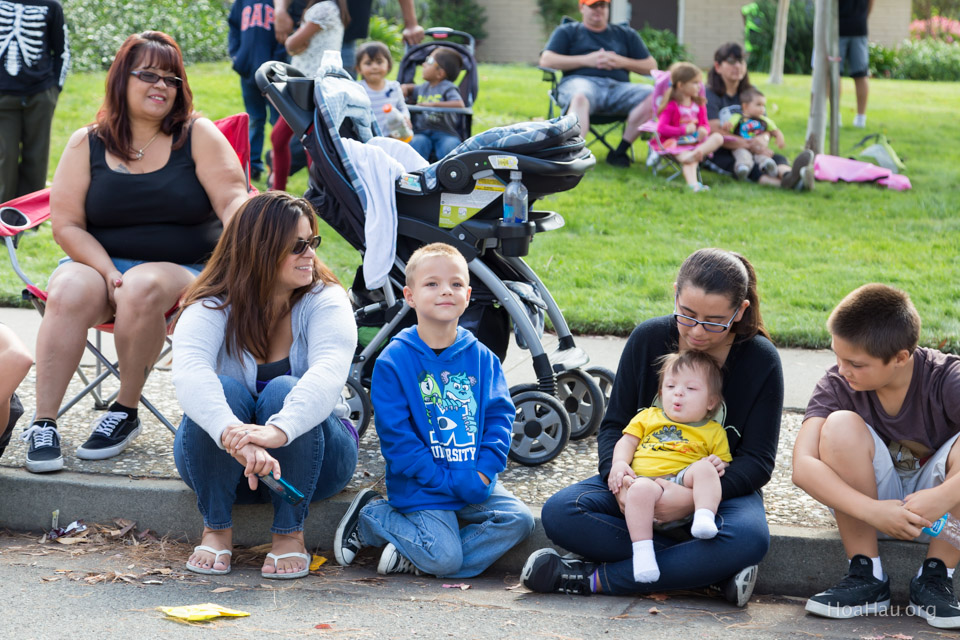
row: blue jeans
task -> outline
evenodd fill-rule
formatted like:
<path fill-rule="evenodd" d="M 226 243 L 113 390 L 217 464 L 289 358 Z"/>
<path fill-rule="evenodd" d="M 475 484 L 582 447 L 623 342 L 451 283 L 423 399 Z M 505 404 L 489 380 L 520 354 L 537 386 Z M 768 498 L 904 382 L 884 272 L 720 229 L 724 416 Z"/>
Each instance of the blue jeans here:
<path fill-rule="evenodd" d="M 254 76 L 240 76 L 242 96 L 244 102 L 245 110 L 249 116 L 249 135 L 251 150 L 251 169 L 262 172 L 264 168 L 262 157 L 264 138 L 264 129 L 268 113 L 271 124 L 275 124 L 278 114 L 257 88 Z"/>
<path fill-rule="evenodd" d="M 461 141 L 458 136 L 448 133 L 436 130 L 425 130 L 420 132 L 416 132 L 413 137 L 410 144 L 423 158 L 429 161 L 432 151 L 437 161 L 441 160 L 453 150 Z"/>
<path fill-rule="evenodd" d="M 174 448 L 175 464 L 184 482 L 197 493 L 197 503 L 206 527 L 216 530 L 232 528 L 232 504 L 273 503 L 275 513 L 271 533 L 284 534 L 302 531 L 310 502 L 322 500 L 338 493 L 351 479 L 357 463 L 357 443 L 342 422 L 333 415 L 286 446 L 267 450 L 280 463 L 282 478 L 302 492 L 306 499 L 296 506 L 290 505 L 260 482 L 257 491 L 251 491 L 243 474 L 244 467 L 225 451 L 195 422 L 185 415 L 176 434 Z M 258 397 L 252 396 L 243 384 L 233 378 L 219 376 L 226 399 L 235 416 L 249 424 L 262 424 L 282 408 L 284 400 L 299 380 L 293 376 L 281 376 L 270 381 Z"/>
<path fill-rule="evenodd" d="M 534 528 L 534 520 L 529 508 L 498 482 L 489 498 L 481 504 L 468 505 L 456 511 L 438 510 L 425 510 L 401 513 L 395 509 L 384 499 L 371 501 L 361 510 L 359 520 L 360 539 L 366 546 L 379 546 L 392 542 L 401 554 L 423 572 L 440 577 L 467 578 L 478 575 L 515 545 L 528 537 Z"/>
<path fill-rule="evenodd" d="M 656 583 L 636 583 L 633 577 L 631 542 L 625 521 L 616 499 L 600 476 L 595 476 L 564 489 L 547 500 L 542 509 L 541 520 L 548 537 L 555 543 L 596 563 L 603 593 L 621 595 L 703 587 L 720 582 L 746 567 L 759 563 L 769 547 L 769 535 L 762 498 L 759 492 L 721 501 L 718 511 L 718 535 L 712 539 L 677 539 L 654 532 L 654 545 L 661 576 Z"/>

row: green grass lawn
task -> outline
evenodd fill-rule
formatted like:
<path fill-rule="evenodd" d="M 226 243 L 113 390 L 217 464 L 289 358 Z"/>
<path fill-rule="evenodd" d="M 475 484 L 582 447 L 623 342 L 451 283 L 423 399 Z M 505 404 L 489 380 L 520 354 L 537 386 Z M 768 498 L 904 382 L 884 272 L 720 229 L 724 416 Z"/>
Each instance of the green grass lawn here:
<path fill-rule="evenodd" d="M 867 132 L 884 131 L 907 164 L 914 190 L 900 193 L 874 186 L 819 183 L 813 193 L 787 193 L 704 173 L 711 192 L 690 194 L 676 180 L 668 184 L 641 165 L 619 171 L 604 164 L 605 150 L 598 149 L 599 165 L 573 190 L 537 203 L 537 207 L 561 212 L 567 223 L 563 229 L 537 236 L 527 259 L 555 296 L 575 332 L 625 334 L 640 320 L 672 311 L 671 284 L 682 258 L 699 247 L 714 246 L 743 252 L 757 267 L 765 322 L 780 346 L 827 346 L 828 338 L 824 325 L 828 312 L 845 293 L 866 282 L 881 281 L 909 291 L 924 320 L 922 343 L 960 353 L 960 148 L 960 123 L 954 114 L 960 91 L 958 83 L 931 83 L 872 79 Z M 518 65 L 480 65 L 480 94 L 475 108 L 474 131 L 546 115 L 546 86 L 536 69 Z M 102 97 L 104 74 L 70 76 L 54 120 L 50 177 L 70 132 L 92 120 Z M 788 76 L 783 86 L 769 86 L 762 74 L 752 78 L 767 95 L 770 114 L 787 135 L 787 155 L 792 158 L 802 147 L 810 89 L 810 77 Z M 197 108 L 213 119 L 243 110 L 237 76 L 224 63 L 197 65 L 188 70 Z M 60 254 L 47 229 L 24 240 L 20 254 L 30 274 L 49 274 Z M 347 283 L 360 260 L 353 250 L 326 227 L 321 255 Z M 853 118 L 853 85 L 845 78 L 840 155 L 848 155 L 865 132 L 848 126 Z M 16 301 L 21 284 L 9 267 L 0 269 L 0 293 L 6 302 Z M 304 192 L 307 172 L 300 172 L 288 185 L 291 192 Z M 645 158 L 642 142 L 634 149 Z"/>

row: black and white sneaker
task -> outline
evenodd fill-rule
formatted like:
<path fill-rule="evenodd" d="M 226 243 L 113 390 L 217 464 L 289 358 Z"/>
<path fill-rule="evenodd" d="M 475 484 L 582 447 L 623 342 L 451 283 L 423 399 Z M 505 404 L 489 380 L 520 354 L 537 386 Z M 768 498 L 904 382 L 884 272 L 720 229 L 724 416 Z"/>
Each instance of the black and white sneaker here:
<path fill-rule="evenodd" d="M 955 594 L 952 579 L 948 577 L 946 565 L 940 560 L 936 558 L 927 558 L 923 564 L 921 574 L 912 579 L 910 585 L 910 602 L 911 612 L 925 619 L 929 625 L 939 628 L 960 628 L 960 605 Z"/>
<path fill-rule="evenodd" d="M 377 570 L 378 574 L 385 575 L 396 573 L 402 573 L 418 575 L 423 575 L 421 571 L 408 559 L 401 555 L 399 551 L 394 544 L 388 543 L 383 550 L 378 565 Z"/>
<path fill-rule="evenodd" d="M 341 520 L 335 533 L 334 548 L 335 557 L 338 563 L 343 566 L 349 565 L 363 546 L 359 538 L 359 514 L 362 508 L 372 500 L 383 497 L 373 489 L 367 488 L 360 491 L 354 498 Z"/>
<path fill-rule="evenodd" d="M 523 586 L 532 591 L 542 593 L 566 593 L 582 595 L 589 595 L 593 592 L 590 587 L 590 577 L 594 570 L 593 565 L 582 560 L 571 557 L 561 557 L 557 551 L 551 548 L 543 548 L 531 554 L 524 565 L 521 576 L 521 582 Z"/>
<path fill-rule="evenodd" d="M 60 437 L 54 422 L 44 420 L 36 422 L 24 431 L 21 435 L 21 439 L 29 443 L 28 451 L 26 455 L 25 466 L 28 471 L 34 473 L 43 473 L 61 470 L 63 466 L 63 459 L 61 454 Z"/>
<path fill-rule="evenodd" d="M 76 450 L 76 456 L 81 459 L 90 460 L 97 460 L 109 458 L 119 454 L 140 434 L 141 424 L 138 417 L 130 419 L 126 412 L 108 411 L 93 423 L 93 432 L 84 444 Z"/>
<path fill-rule="evenodd" d="M 872 559 L 859 553 L 852 558 L 847 576 L 831 588 L 815 595 L 808 599 L 805 610 L 819 616 L 837 619 L 845 619 L 865 615 L 884 613 L 889 608 L 891 595 L 889 577 L 879 580 L 874 577 Z"/>
<path fill-rule="evenodd" d="M 745 607 L 749 601 L 754 589 L 757 580 L 758 570 L 758 566 L 754 565 L 743 569 L 727 580 L 722 585 L 723 596 L 729 602 L 739 608 Z"/>
<path fill-rule="evenodd" d="M 813 176 L 812 172 L 815 155 L 813 151 L 805 149 L 796 157 L 792 165 L 791 170 L 784 175 L 781 181 L 781 187 L 789 190 L 794 189 L 801 185 L 801 188 L 806 188 L 806 181 L 809 179 L 803 174 L 808 173 L 811 181 Z M 801 171 L 803 167 L 808 167 L 808 171 L 803 173 Z"/>

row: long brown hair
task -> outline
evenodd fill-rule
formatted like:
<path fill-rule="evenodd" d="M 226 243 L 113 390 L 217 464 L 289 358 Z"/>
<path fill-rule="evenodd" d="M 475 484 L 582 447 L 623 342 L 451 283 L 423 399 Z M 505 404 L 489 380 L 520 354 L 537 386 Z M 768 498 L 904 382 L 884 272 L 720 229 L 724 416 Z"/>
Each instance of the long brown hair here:
<path fill-rule="evenodd" d="M 681 266 L 677 276 L 676 285 L 678 295 L 686 284 L 701 289 L 708 294 L 719 294 L 728 298 L 732 307 L 737 307 L 745 300 L 749 300 L 749 305 L 744 311 L 740 320 L 733 324 L 730 331 L 743 339 L 750 338 L 758 334 L 770 339 L 770 335 L 764 327 L 760 310 L 756 273 L 750 262 L 743 256 L 737 253 L 713 248 L 699 249 L 689 256 Z"/>
<path fill-rule="evenodd" d="M 677 88 L 680 83 L 690 82 L 697 79 L 702 79 L 702 71 L 694 64 L 687 62 L 675 62 L 669 69 L 671 80 L 671 86 L 667 93 L 663 98 L 658 109 L 658 114 L 664 110 L 669 102 L 677 99 Z M 705 99 L 699 94 L 692 98 L 693 102 L 701 106 L 705 104 Z"/>
<path fill-rule="evenodd" d="M 277 300 L 275 295 L 280 265 L 288 257 L 295 242 L 301 217 L 308 218 L 312 235 L 317 235 L 317 223 L 311 202 L 284 192 L 270 191 L 247 200 L 229 221 L 204 270 L 183 296 L 181 309 L 207 298 L 217 299 L 219 303 L 203 302 L 210 308 L 220 310 L 229 308 L 225 339 L 228 352 L 235 356 L 245 349 L 261 360 L 268 356 L 270 330 L 291 308 L 319 282 L 341 286 L 331 270 L 314 256 L 312 284 L 295 289 L 288 300 Z"/>
<path fill-rule="evenodd" d="M 716 70 L 716 65 L 725 61 L 732 57 L 740 61 L 744 60 L 745 55 L 742 47 L 739 43 L 733 42 L 729 42 L 719 47 L 715 52 L 714 59 L 715 63 L 709 70 L 707 76 L 707 86 L 714 94 L 720 97 L 727 95 L 726 90 L 726 85 L 723 79 Z M 745 70 L 744 75 L 737 87 L 737 94 L 750 87 L 749 73 Z"/>
<path fill-rule="evenodd" d="M 161 124 L 161 132 L 173 136 L 173 148 L 178 149 L 186 143 L 185 131 L 193 117 L 193 99 L 187 78 L 180 48 L 172 37 L 160 31 L 146 31 L 128 37 L 117 53 L 107 75 L 104 101 L 96 116 L 97 134 L 112 155 L 131 161 L 135 158 L 127 101 L 127 88 L 132 76 L 131 72 L 137 66 L 151 66 L 168 71 L 183 80 L 182 86 L 177 90 L 173 106 Z"/>
<path fill-rule="evenodd" d="M 351 18 L 348 9 L 346 0 L 330 0 L 335 1 L 338 6 L 343 27 L 345 28 L 350 24 Z M 315 4 L 325 0 L 310 0 L 304 8 L 304 12 Z"/>

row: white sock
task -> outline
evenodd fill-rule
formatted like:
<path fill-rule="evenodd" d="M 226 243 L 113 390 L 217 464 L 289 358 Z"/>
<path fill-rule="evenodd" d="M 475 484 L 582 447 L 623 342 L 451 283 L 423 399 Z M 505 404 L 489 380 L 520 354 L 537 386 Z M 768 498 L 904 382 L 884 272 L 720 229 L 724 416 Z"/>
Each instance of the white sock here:
<path fill-rule="evenodd" d="M 691 528 L 691 534 L 695 537 L 701 539 L 709 539 L 715 537 L 718 532 L 715 522 L 716 514 L 708 509 L 703 508 L 695 510 L 693 521 Z"/>
<path fill-rule="evenodd" d="M 871 558 L 873 569 L 873 574 L 876 579 L 882 581 L 884 578 L 880 556 Z M 848 566 L 850 562 L 848 559 Z M 922 570 L 922 564 L 921 567 Z"/>
<path fill-rule="evenodd" d="M 659 568 L 657 564 L 652 540 L 640 540 L 632 543 L 633 555 L 633 569 L 635 582 L 647 583 L 656 582 L 660 576 Z"/>
<path fill-rule="evenodd" d="M 854 117 L 853 126 L 862 128 L 866 127 L 866 114 L 858 114 Z"/>

